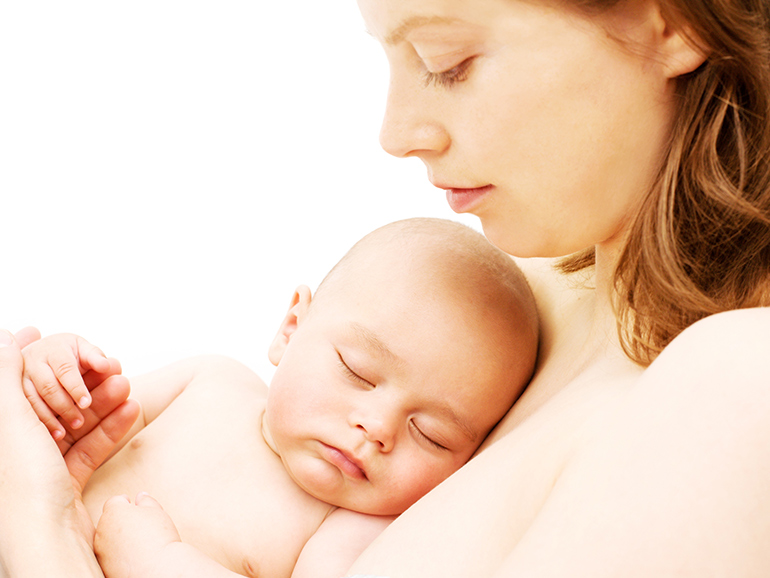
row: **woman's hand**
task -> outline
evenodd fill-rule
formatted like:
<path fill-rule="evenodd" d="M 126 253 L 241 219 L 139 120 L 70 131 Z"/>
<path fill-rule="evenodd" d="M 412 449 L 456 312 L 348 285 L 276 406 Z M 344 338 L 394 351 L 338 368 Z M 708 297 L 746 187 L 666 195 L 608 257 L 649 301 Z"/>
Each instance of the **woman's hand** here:
<path fill-rule="evenodd" d="M 97 400 L 95 392 L 92 407 L 95 419 L 102 417 L 67 450 L 64 459 L 45 426 L 40 421 L 23 394 L 22 383 L 23 362 L 18 344 L 10 333 L 0 330 L 0 511 L 4 514 L 0 518 L 0 572 L 12 577 L 41 576 L 57 577 L 62 576 L 84 577 L 102 575 L 92 551 L 94 527 L 82 504 L 82 490 L 93 472 L 106 458 L 114 446 L 130 428 L 137 416 L 139 409 L 137 403 L 108 393 Z"/>

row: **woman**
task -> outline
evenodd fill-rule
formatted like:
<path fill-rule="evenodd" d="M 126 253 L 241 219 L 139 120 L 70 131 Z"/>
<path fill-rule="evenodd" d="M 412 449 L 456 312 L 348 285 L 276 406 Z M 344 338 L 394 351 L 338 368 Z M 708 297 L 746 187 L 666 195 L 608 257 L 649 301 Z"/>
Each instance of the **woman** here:
<path fill-rule="evenodd" d="M 544 330 L 537 373 L 528 388 L 476 458 L 392 524 L 351 569 L 350 574 L 376 574 L 393 578 L 442 576 L 762 576 L 770 566 L 770 511 L 770 392 L 768 388 L 770 329 L 770 302 L 770 13 L 766 0 L 567 0 L 563 2 L 512 0 L 358 0 L 369 32 L 382 43 L 391 65 L 391 86 L 381 138 L 384 148 L 397 156 L 420 158 L 454 210 L 477 214 L 490 240 L 516 257 L 569 257 L 556 275 L 544 261 L 523 262 L 538 299 Z"/>
<path fill-rule="evenodd" d="M 474 1 L 358 0 L 369 31 L 382 43 L 391 66 L 391 88 L 380 142 L 391 154 L 421 158 L 433 183 L 446 191 L 452 209 L 477 214 L 490 241 L 517 257 L 556 257 L 573 254 L 561 267 L 567 271 L 582 271 L 592 290 L 567 277 L 549 279 L 528 267 L 546 329 L 536 377 L 474 461 L 401 517 L 355 565 L 352 571 L 393 576 L 766 576 L 770 557 L 763 545 L 770 536 L 770 361 L 770 310 L 724 311 L 770 304 L 770 7 L 766 0 Z"/>

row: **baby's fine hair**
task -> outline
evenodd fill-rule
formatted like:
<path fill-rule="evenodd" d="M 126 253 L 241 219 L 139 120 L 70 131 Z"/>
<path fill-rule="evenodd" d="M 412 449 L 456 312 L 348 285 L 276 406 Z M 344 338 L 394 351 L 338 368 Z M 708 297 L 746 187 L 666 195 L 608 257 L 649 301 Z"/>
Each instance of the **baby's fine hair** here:
<path fill-rule="evenodd" d="M 537 310 L 534 297 L 524 275 L 511 257 L 490 243 L 482 234 L 460 223 L 436 218 L 412 218 L 391 223 L 375 230 L 357 242 L 326 276 L 316 291 L 316 300 L 333 286 L 336 280 L 354 268 L 359 259 L 367 259 L 370 249 L 384 247 L 398 252 L 402 260 L 412 260 L 414 272 L 412 282 L 424 282 L 432 293 L 450 296 L 465 309 L 481 310 L 489 317 L 497 316 L 500 323 L 509 323 L 517 333 L 529 336 L 536 344 L 539 333 Z"/>

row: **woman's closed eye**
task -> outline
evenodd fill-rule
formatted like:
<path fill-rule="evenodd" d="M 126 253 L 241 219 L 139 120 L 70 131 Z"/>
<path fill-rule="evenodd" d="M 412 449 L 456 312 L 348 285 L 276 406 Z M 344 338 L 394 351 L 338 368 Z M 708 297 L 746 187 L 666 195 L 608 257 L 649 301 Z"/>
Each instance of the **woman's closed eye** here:
<path fill-rule="evenodd" d="M 440 86 L 444 88 L 450 88 L 456 84 L 463 82 L 468 78 L 471 65 L 476 57 L 475 56 L 466 59 L 457 65 L 451 68 L 441 72 L 436 72 L 426 71 L 423 76 L 423 79 L 426 87 L 432 85 Z"/>

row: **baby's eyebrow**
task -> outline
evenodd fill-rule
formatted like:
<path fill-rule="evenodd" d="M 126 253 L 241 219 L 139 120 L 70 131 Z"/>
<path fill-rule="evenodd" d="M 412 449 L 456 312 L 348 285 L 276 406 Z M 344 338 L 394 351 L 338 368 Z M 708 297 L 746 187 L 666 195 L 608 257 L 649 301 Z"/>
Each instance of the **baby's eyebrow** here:
<path fill-rule="evenodd" d="M 372 354 L 382 358 L 388 363 L 396 367 L 403 366 L 405 363 L 403 359 L 392 352 L 384 342 L 373 332 L 361 324 L 353 322 L 349 327 L 361 345 L 363 347 Z M 446 403 L 438 403 L 433 406 L 433 411 L 440 416 L 458 427 L 463 434 L 474 443 L 478 440 L 478 434 Z"/>
<path fill-rule="evenodd" d="M 363 347 L 372 354 L 383 359 L 388 363 L 396 367 L 403 366 L 405 363 L 403 359 L 391 351 L 388 347 L 373 331 L 358 323 L 353 322 L 349 324 L 349 328 L 361 345 Z M 458 427 L 461 432 L 473 443 L 477 441 L 478 435 L 447 403 L 439 403 L 434 406 L 434 412 L 446 419 Z"/>
<path fill-rule="evenodd" d="M 404 360 L 391 351 L 385 343 L 373 332 L 369 329 L 358 323 L 352 322 L 349 327 L 361 345 L 368 351 L 378 357 L 384 358 L 388 363 L 398 366 L 404 365 Z"/>
<path fill-rule="evenodd" d="M 447 419 L 457 426 L 460 431 L 473 443 L 476 443 L 478 439 L 478 434 L 471 429 L 468 425 L 449 405 L 442 404 L 437 406 L 436 410 L 439 414 Z"/>

